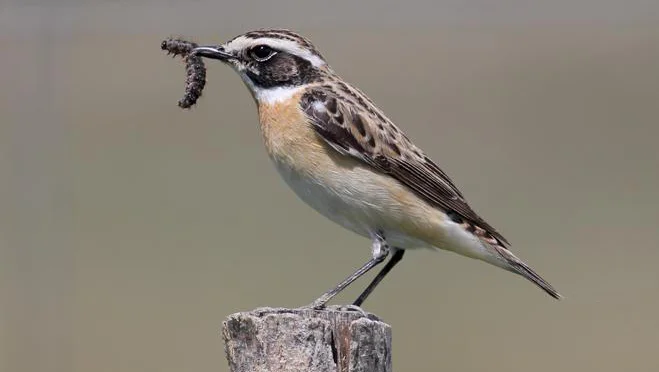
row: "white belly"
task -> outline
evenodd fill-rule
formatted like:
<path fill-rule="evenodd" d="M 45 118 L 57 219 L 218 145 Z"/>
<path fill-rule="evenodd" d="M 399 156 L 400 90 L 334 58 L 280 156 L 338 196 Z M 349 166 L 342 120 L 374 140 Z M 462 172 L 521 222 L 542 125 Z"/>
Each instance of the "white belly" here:
<path fill-rule="evenodd" d="M 424 247 L 429 247 L 429 244 L 397 228 L 396 216 L 406 211 L 391 197 L 391 190 L 383 186 L 382 180 L 376 179 L 383 176 L 361 167 L 347 168 L 342 168 L 340 174 L 332 174 L 332 170 L 326 175 L 320 176 L 312 174 L 304 174 L 285 164 L 275 161 L 276 168 L 284 180 L 300 199 L 324 216 L 347 229 L 352 231 L 362 236 L 370 238 L 375 231 L 382 231 L 389 244 L 393 246 L 406 249 Z"/>

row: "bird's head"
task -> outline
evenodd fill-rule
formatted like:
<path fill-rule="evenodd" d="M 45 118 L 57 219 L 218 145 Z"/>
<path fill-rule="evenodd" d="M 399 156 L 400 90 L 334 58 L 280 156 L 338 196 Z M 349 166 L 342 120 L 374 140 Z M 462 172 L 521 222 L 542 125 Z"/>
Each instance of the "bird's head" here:
<path fill-rule="evenodd" d="M 291 31 L 279 29 L 251 31 L 236 37 L 223 44 L 216 46 L 200 46 L 193 49 L 192 53 L 203 57 L 219 60 L 233 67 L 239 74 L 258 102 L 271 101 L 276 101 L 285 97 L 305 85 L 320 81 L 323 76 L 331 72 L 325 60 L 312 44 L 305 38 L 298 34 Z"/>

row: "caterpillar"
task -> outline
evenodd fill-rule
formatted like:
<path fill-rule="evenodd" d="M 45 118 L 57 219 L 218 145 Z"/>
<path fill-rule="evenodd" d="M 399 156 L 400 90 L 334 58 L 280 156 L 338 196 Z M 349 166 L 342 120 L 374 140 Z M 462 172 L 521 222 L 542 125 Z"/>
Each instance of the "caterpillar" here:
<path fill-rule="evenodd" d="M 201 57 L 194 55 L 189 55 L 190 51 L 198 46 L 196 43 L 176 38 L 168 38 L 161 42 L 161 49 L 167 51 L 168 55 L 177 56 L 179 55 L 183 57 L 186 63 L 186 77 L 185 94 L 178 102 L 178 106 L 182 108 L 187 109 L 195 105 L 201 95 L 206 83 L 206 69 L 203 61 Z"/>

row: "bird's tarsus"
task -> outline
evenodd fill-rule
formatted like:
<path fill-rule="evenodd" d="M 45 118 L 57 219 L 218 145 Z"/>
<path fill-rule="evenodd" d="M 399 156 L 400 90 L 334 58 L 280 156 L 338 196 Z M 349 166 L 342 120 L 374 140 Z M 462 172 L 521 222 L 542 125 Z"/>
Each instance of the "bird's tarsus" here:
<path fill-rule="evenodd" d="M 373 254 L 372 258 L 356 271 L 340 283 L 334 288 L 325 293 L 309 305 L 307 307 L 315 309 L 321 309 L 325 308 L 326 303 L 357 279 L 385 260 L 391 250 L 382 232 L 380 231 L 373 234 L 372 253 Z"/>

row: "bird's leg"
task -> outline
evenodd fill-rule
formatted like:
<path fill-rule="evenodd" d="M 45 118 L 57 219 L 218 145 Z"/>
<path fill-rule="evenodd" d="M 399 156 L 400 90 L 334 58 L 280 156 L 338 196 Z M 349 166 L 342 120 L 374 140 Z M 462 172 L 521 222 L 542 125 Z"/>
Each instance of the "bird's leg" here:
<path fill-rule="evenodd" d="M 398 248 L 393 248 L 393 254 L 391 258 L 371 282 L 368 286 L 353 303 L 354 306 L 361 306 L 368 296 L 372 293 L 375 288 L 384 278 L 396 264 L 402 260 L 405 250 Z"/>
<path fill-rule="evenodd" d="M 340 283 L 334 288 L 325 293 L 313 302 L 309 307 L 317 309 L 324 307 L 326 303 L 357 279 L 385 260 L 389 253 L 390 249 L 382 233 L 378 231 L 378 233 L 373 234 L 372 253 L 372 258 L 360 268 Z"/>

